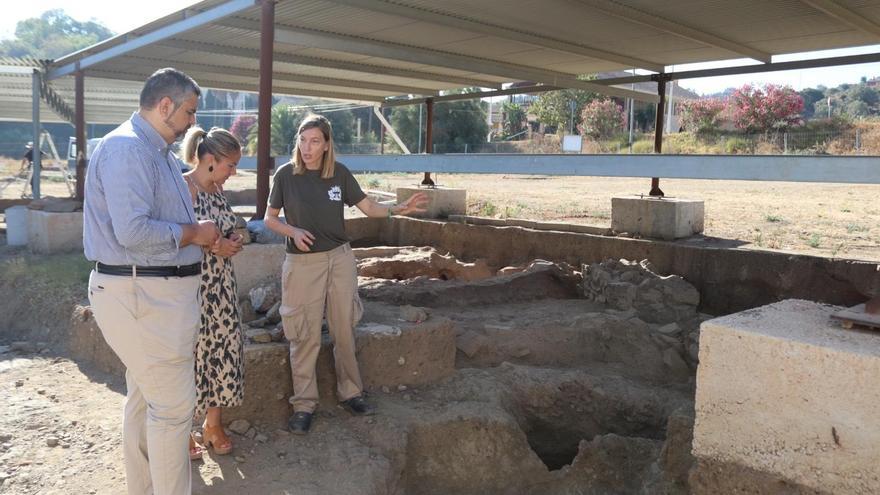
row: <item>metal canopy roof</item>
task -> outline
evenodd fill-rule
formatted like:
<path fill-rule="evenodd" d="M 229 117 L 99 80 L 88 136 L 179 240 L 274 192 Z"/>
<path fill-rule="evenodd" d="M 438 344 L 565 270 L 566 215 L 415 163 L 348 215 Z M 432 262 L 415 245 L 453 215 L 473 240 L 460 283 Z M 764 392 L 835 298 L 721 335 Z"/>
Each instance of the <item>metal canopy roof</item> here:
<path fill-rule="evenodd" d="M 579 87 L 619 96 L 633 96 L 628 89 L 601 86 L 576 79 L 579 74 L 637 68 L 660 72 L 669 65 L 743 58 L 769 63 L 773 55 L 880 43 L 880 0 L 611 0 L 377 0 L 278 0 L 275 10 L 273 93 L 380 102 L 391 96 L 411 95 L 432 96 L 440 91 L 470 86 L 500 89 L 502 82 L 527 81 L 561 87 Z M 258 90 L 260 4 L 252 0 L 207 0 L 51 63 L 48 78 L 54 80 L 82 69 L 87 76 L 140 82 L 159 67 L 174 66 L 189 73 L 204 87 L 252 91 Z M 640 99 L 655 101 L 656 95 L 637 94 Z"/>
<path fill-rule="evenodd" d="M 34 70 L 44 71 L 48 62 L 29 58 L 6 58 L 0 58 L 0 121 L 29 122 L 33 121 L 33 80 L 32 75 Z M 127 119 L 138 107 L 140 91 L 143 83 L 95 78 L 89 78 L 89 84 L 84 88 L 85 114 L 88 122 L 98 124 L 116 124 Z M 44 80 L 41 87 L 40 110 L 41 121 L 52 123 L 73 122 L 74 82 L 72 77 L 63 77 L 48 84 Z"/>

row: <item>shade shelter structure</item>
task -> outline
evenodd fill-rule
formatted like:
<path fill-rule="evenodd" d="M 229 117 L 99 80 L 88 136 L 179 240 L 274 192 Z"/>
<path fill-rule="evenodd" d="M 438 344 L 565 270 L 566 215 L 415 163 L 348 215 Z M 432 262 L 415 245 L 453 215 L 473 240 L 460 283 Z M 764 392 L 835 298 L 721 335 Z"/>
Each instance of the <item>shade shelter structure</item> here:
<path fill-rule="evenodd" d="M 171 65 L 185 71 L 206 87 L 260 92 L 260 122 L 268 123 L 270 95 L 297 95 L 370 102 L 377 106 L 439 100 L 442 92 L 465 87 L 483 88 L 489 95 L 512 82 L 531 81 L 538 89 L 576 88 L 661 104 L 664 83 L 687 75 L 666 70 L 673 65 L 747 58 L 752 60 L 727 71 L 783 70 L 774 66 L 774 55 L 868 45 L 880 42 L 880 0 L 747 0 L 727 2 L 620 0 L 448 0 L 440 3 L 421 0 L 207 0 L 47 64 L 45 77 L 51 83 L 71 78 L 81 81 L 80 92 L 94 78 L 141 82 L 156 69 Z M 258 159 L 258 208 L 261 215 L 268 192 L 269 137 L 263 134 Z M 641 75 L 613 80 L 585 81 L 579 75 L 637 68 Z M 661 90 L 651 94 L 624 87 L 635 79 L 655 81 Z M 804 62 L 801 67 L 829 64 L 821 59 Z M 478 171 L 480 157 L 460 158 L 475 162 Z M 418 157 L 411 157 L 412 168 L 418 170 Z M 877 61 L 876 53 L 858 61 Z M 269 125 L 260 125 L 260 133 L 268 133 Z M 654 151 L 661 152 L 660 135 Z M 651 190 L 659 191 L 659 179 Z"/>

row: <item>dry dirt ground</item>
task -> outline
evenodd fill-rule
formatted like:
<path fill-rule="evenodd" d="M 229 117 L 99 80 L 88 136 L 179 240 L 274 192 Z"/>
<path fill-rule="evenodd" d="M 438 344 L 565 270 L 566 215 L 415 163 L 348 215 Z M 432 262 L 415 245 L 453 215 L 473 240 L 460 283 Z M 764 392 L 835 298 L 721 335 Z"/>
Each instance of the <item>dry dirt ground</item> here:
<path fill-rule="evenodd" d="M 820 256 L 880 261 L 880 185 L 690 180 L 663 179 L 660 186 L 668 196 L 704 200 L 706 208 L 705 236 L 731 241 L 740 247 L 802 253 Z M 651 186 L 648 179 L 503 175 L 440 174 L 436 178 L 441 185 L 468 189 L 468 214 L 502 218 L 522 218 L 558 221 L 607 227 L 611 224 L 611 197 L 617 195 L 646 194 Z M 402 186 L 412 186 L 421 181 L 421 174 L 388 173 L 358 175 L 361 187 L 390 191 Z M 17 198 L 21 193 L 25 179 L 15 175 L 18 165 L 8 163 L 0 169 L 0 198 Z M 44 195 L 66 196 L 67 188 L 57 172 L 47 172 L 42 185 Z M 228 182 L 227 189 L 255 188 L 255 175 L 250 171 L 243 171 Z"/>
<path fill-rule="evenodd" d="M 372 387 L 370 397 L 380 408 L 380 415 L 359 419 L 333 406 L 321 406 L 312 432 L 306 437 L 292 437 L 278 424 L 251 417 L 253 428 L 233 435 L 236 451 L 230 456 L 209 456 L 193 465 L 193 487 L 196 494 L 404 494 L 408 495 L 479 494 L 686 493 L 693 410 L 694 336 L 702 316 L 693 307 L 673 325 L 642 320 L 635 309 L 621 311 L 580 297 L 571 272 L 545 263 L 520 273 L 509 273 L 474 281 L 423 277 L 407 280 L 362 278 L 366 325 L 402 325 L 402 304 L 425 304 L 428 320 L 413 325 L 454 324 L 458 334 L 448 353 L 451 374 L 433 384 Z M 48 334 L 33 330 L 30 341 L 0 347 L 0 387 L 4 401 L 0 408 L 0 494 L 124 494 L 120 422 L 124 386 L 119 376 L 103 373 L 60 352 L 65 323 L 47 321 L 38 314 L 18 313 L 21 332 L 0 328 L 0 341 L 8 343 L 32 324 L 53 327 Z M 38 258 L 4 264 L 5 271 L 38 286 L 47 300 L 61 301 L 73 285 L 82 286 L 80 271 L 40 270 Z M 0 283 L 0 299 L 24 301 L 32 288 Z M 420 360 L 415 352 L 384 361 L 390 370 Z M 277 384 L 256 378 L 245 385 L 279 391 Z M 71 256 L 52 258 L 55 267 L 75 264 Z M 384 270 L 396 273 L 406 257 L 388 263 Z M 54 273 L 56 286 L 42 285 Z M 13 312 L 8 303 L 2 303 L 4 316 Z M 375 337 L 385 348 L 396 345 Z M 482 270 L 467 264 L 462 270 Z M 462 305 L 463 293 L 471 304 Z"/>

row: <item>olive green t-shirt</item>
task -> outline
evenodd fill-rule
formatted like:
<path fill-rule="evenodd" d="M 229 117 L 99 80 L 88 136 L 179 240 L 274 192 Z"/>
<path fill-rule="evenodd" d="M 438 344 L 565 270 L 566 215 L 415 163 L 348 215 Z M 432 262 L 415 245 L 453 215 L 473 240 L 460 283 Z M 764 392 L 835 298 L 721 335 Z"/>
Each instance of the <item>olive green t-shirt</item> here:
<path fill-rule="evenodd" d="M 349 242 L 344 225 L 344 205 L 352 206 L 363 200 L 366 196 L 349 170 L 342 163 L 336 162 L 334 178 L 322 179 L 319 171 L 306 170 L 304 174 L 293 175 L 294 163 L 283 164 L 275 173 L 268 204 L 272 208 L 282 209 L 288 224 L 309 231 L 315 238 L 309 252 L 319 252 L 328 251 Z M 286 241 L 286 252 L 296 254 L 304 253 L 296 248 L 292 238 L 288 237 Z"/>

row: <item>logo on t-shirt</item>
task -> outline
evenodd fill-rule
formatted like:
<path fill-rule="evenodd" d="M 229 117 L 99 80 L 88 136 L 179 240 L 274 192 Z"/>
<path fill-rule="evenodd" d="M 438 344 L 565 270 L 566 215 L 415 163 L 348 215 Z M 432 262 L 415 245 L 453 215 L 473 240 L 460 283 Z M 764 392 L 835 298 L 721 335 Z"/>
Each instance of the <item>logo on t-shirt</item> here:
<path fill-rule="evenodd" d="M 331 187 L 328 191 L 328 196 L 331 201 L 342 201 L 342 192 L 340 186 L 336 185 Z"/>

